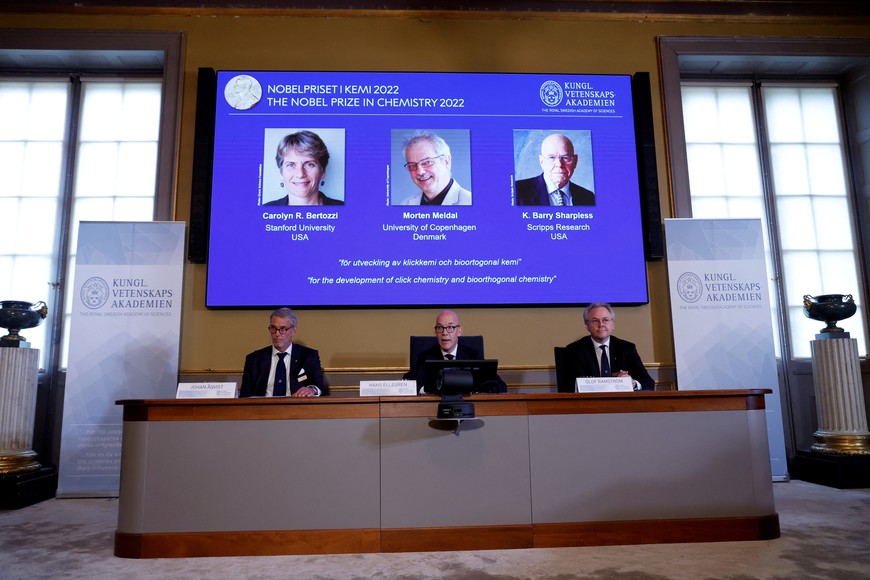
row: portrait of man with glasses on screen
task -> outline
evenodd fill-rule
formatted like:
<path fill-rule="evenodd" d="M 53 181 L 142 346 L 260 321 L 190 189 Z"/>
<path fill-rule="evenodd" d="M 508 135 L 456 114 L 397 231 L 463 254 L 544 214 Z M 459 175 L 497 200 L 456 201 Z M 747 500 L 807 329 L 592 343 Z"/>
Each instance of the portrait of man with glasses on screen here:
<path fill-rule="evenodd" d="M 543 138 L 538 159 L 542 173 L 535 177 L 517 180 L 515 184 L 516 192 L 516 205 L 547 206 L 595 206 L 595 193 L 590 190 L 570 181 L 578 167 L 580 160 L 573 143 L 566 135 L 555 133 Z"/>
<path fill-rule="evenodd" d="M 442 137 L 431 131 L 418 131 L 405 140 L 403 147 L 405 159 L 404 168 L 408 173 L 412 182 L 420 190 L 402 201 L 399 205 L 442 206 L 471 205 L 472 201 L 471 191 L 463 188 L 453 176 L 453 161 L 449 145 Z"/>
<path fill-rule="evenodd" d="M 239 397 L 282 397 L 286 396 L 301 397 L 313 397 L 327 395 L 329 391 L 324 378 L 317 350 L 292 343 L 297 330 L 297 317 L 290 308 L 279 308 L 271 313 L 268 328 L 272 345 L 247 354 L 244 367 Z"/>

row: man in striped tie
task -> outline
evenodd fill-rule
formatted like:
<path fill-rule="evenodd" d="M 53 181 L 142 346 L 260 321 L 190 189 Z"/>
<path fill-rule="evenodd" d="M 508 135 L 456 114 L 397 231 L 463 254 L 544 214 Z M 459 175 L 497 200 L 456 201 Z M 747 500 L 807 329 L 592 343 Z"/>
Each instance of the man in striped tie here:
<path fill-rule="evenodd" d="M 592 191 L 570 181 L 580 161 L 571 140 L 563 134 L 552 134 L 543 139 L 539 156 L 539 162 L 543 172 L 536 177 L 516 180 L 516 205 L 551 206 L 588 206 L 595 205 L 595 195 Z"/>
<path fill-rule="evenodd" d="M 655 390 L 655 382 L 646 369 L 639 355 L 635 344 L 612 335 L 615 325 L 615 313 L 610 304 L 600 302 L 591 304 L 585 310 L 583 316 L 588 335 L 566 346 L 566 357 L 572 377 L 630 376 L 633 380 L 635 390 Z"/>

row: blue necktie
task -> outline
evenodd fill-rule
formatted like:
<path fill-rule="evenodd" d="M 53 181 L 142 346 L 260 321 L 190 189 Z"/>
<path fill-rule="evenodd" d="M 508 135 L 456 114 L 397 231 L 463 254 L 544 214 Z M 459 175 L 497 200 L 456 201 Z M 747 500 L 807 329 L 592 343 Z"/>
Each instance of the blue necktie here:
<path fill-rule="evenodd" d="M 276 367 L 274 384 L 273 389 L 273 396 L 286 396 L 286 378 L 287 374 L 284 359 L 287 353 L 286 352 L 278 353 L 279 359 Z"/>
<path fill-rule="evenodd" d="M 606 345 L 602 345 L 599 347 L 601 350 L 601 365 L 600 363 L 602 377 L 609 377 L 612 375 L 606 349 Z"/>

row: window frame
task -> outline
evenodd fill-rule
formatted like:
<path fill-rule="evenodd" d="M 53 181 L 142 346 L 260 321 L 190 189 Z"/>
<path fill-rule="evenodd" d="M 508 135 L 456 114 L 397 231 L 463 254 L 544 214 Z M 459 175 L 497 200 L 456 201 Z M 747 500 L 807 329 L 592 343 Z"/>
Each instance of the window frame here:
<path fill-rule="evenodd" d="M 158 145 L 157 172 L 155 183 L 154 221 L 171 221 L 175 218 L 177 153 L 181 108 L 184 34 L 180 32 L 16 29 L 5 31 L 0 36 L 0 51 L 11 64 L 0 68 L 3 75 L 37 78 L 68 77 L 78 74 L 110 77 L 122 74 L 129 76 L 159 76 L 163 84 Z M 53 285 L 54 293 L 45 300 L 59 316 L 51 316 L 50 344 L 46 359 L 44 374 L 50 377 L 60 370 L 63 326 L 63 290 Z M 56 280 L 67 281 L 73 273 L 66 271 L 66 258 L 59 255 Z M 59 229 L 59 248 L 67 247 L 70 233 L 68 224 L 60 224 Z M 125 64 L 124 54 L 135 55 L 140 64 L 136 67 Z M 61 202 L 64 212 L 68 211 L 72 200 L 66 196 Z M 63 189 L 68 191 L 68 172 L 64 173 Z M 30 61 L 49 62 L 53 64 L 31 66 Z M 98 62 L 100 65 L 82 65 L 81 62 Z M 41 58 L 24 59 L 22 55 Z M 70 107 L 77 107 L 79 103 L 71 103 Z M 71 158 L 66 164 L 75 162 Z"/>
<path fill-rule="evenodd" d="M 3 57 L 0 72 L 12 76 L 48 77 L 58 73 L 117 74 L 132 75 L 145 70 L 162 78 L 162 91 L 153 220 L 158 221 L 171 221 L 175 219 L 177 201 L 176 187 L 184 66 L 184 33 L 179 31 L 51 29 L 13 29 L 0 32 L 0 53 Z M 58 281 L 44 301 L 51 305 L 49 352 L 45 359 L 45 371 L 38 376 L 33 446 L 43 467 L 58 464 L 65 379 L 65 373 L 60 368 L 62 343 L 64 291 L 57 286 L 66 282 L 71 275 L 66 269 L 66 256 L 58 256 Z M 68 224 L 61 224 L 58 248 L 67 248 L 70 231 Z M 70 204 L 72 199 L 63 199 L 62 204 Z"/>
<path fill-rule="evenodd" d="M 840 139 L 839 146 L 845 176 L 851 176 L 852 172 L 848 155 L 847 128 L 845 124 L 840 83 L 831 79 L 811 80 L 797 80 L 756 78 L 688 79 L 681 80 L 682 97 L 688 87 L 723 89 L 737 88 L 745 89 L 754 128 L 755 140 L 751 143 L 755 150 L 760 178 L 760 201 L 767 216 L 765 223 L 765 244 L 771 251 L 769 268 L 777 282 L 772 288 L 773 308 L 777 313 L 774 324 L 784 338 L 791 337 L 777 344 L 777 356 L 784 356 L 793 361 L 810 361 L 809 342 L 802 343 L 803 338 L 812 336 L 806 329 L 817 325 L 803 316 L 802 301 L 796 299 L 814 285 L 798 288 L 786 285 L 786 281 L 795 275 L 784 267 L 788 256 L 795 249 L 786 249 L 783 236 L 790 219 L 781 216 L 782 203 L 793 196 L 777 193 L 772 154 L 773 143 L 769 131 L 770 110 L 766 100 L 766 91 L 780 89 L 825 89 L 834 91 L 834 104 L 838 115 L 836 131 Z M 861 225 L 857 223 L 854 191 L 850 189 L 844 199 L 849 211 L 845 222 L 838 220 L 837 225 L 847 225 L 853 244 L 849 254 L 853 256 L 853 267 L 859 275 L 863 270 L 858 232 Z M 850 287 L 861 305 L 861 315 L 850 321 L 850 328 L 861 326 L 853 336 L 859 340 L 859 351 L 866 351 L 867 328 L 863 320 L 866 309 L 862 283 L 860 288 Z M 696 192 L 689 200 L 693 214 L 699 200 L 707 199 Z M 823 256 L 828 250 L 817 247 L 812 253 Z M 852 179 L 847 179 L 846 188 L 852 188 Z M 794 328 L 796 322 L 801 330 Z"/>
<path fill-rule="evenodd" d="M 860 143 L 850 142 L 851 136 L 867 131 L 870 120 L 858 118 L 859 104 L 870 105 L 870 84 L 865 79 L 870 70 L 870 39 L 768 38 L 744 37 L 673 37 L 661 36 L 657 40 L 661 71 L 661 81 L 671 196 L 671 216 L 679 218 L 692 218 L 692 211 L 682 105 L 681 84 L 683 80 L 744 79 L 750 76 L 773 83 L 777 81 L 820 81 L 836 79 L 839 85 L 843 107 L 842 129 L 846 146 L 850 183 L 854 196 L 850 202 L 856 213 L 853 226 L 860 263 L 865 273 L 870 273 L 870 174 L 870 159 L 860 159 Z M 793 359 L 791 363 L 805 366 L 802 372 L 812 372 L 810 359 Z M 774 211 L 771 197 L 765 192 L 768 211 Z M 771 241 L 778 248 L 777 232 L 770 230 Z M 870 296 L 866 275 L 862 294 Z M 862 367 L 870 367 L 870 362 L 862 360 Z M 789 338 L 783 336 L 783 343 L 787 347 Z M 783 355 L 791 357 L 790 348 Z M 765 158 L 762 167 L 770 166 Z"/>
<path fill-rule="evenodd" d="M 113 71 L 123 71 L 127 74 L 137 74 L 135 69 L 124 69 L 121 64 L 114 64 L 124 52 L 149 53 L 162 53 L 162 75 L 163 91 L 158 150 L 158 172 L 156 182 L 155 211 L 154 219 L 158 221 L 172 220 L 175 214 L 176 192 L 176 165 L 181 110 L 184 34 L 180 32 L 146 31 L 60 30 L 17 29 L 4 31 L 0 36 L 0 51 L 37 51 L 46 55 L 79 54 L 83 51 L 98 55 L 110 65 L 103 68 L 81 72 L 109 74 Z M 0 72 L 16 75 L 33 74 L 48 77 L 55 73 L 79 72 L 66 68 L 30 68 L 14 66 L 4 66 Z"/>
<path fill-rule="evenodd" d="M 681 91 L 681 80 L 750 75 L 768 80 L 783 79 L 837 79 L 840 85 L 845 139 L 855 208 L 854 225 L 860 262 L 864 270 L 864 296 L 869 296 L 867 274 L 870 270 L 870 158 L 862 159 L 859 152 L 870 147 L 870 117 L 864 113 L 870 106 L 870 39 L 792 37 L 674 37 L 662 36 L 657 38 L 667 164 L 669 168 L 671 213 L 673 217 L 692 217 Z M 818 427 L 816 411 L 812 360 L 794 359 L 788 353 L 776 362 L 785 420 L 787 453 L 793 459 L 797 450 L 809 448 L 813 441 L 812 434 Z M 863 380 L 870 371 L 870 363 L 867 358 L 861 360 Z M 789 338 L 781 334 L 780 341 L 788 348 Z M 783 320 L 781 304 L 777 316 Z"/>

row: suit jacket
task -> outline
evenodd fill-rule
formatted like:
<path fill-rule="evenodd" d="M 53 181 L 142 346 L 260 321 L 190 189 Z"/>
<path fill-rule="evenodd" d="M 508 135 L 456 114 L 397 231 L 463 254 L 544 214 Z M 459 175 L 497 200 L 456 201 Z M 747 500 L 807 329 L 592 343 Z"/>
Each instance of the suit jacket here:
<path fill-rule="evenodd" d="M 536 177 L 527 179 L 517 180 L 515 184 L 516 190 L 516 205 L 549 206 L 550 204 L 548 186 L 542 173 Z M 575 183 L 569 182 L 568 186 L 572 199 L 573 206 L 588 206 L 595 205 L 595 194 L 591 191 Z"/>
<path fill-rule="evenodd" d="M 611 369 L 615 373 L 621 370 L 626 370 L 632 378 L 640 383 L 642 390 L 654 390 L 655 382 L 645 368 L 634 343 L 611 336 L 609 346 L 609 357 Z M 566 359 L 569 365 L 569 369 L 572 377 L 587 377 L 600 376 L 600 368 L 596 351 L 597 345 L 588 335 L 566 346 L 567 354 Z M 572 384 L 569 392 L 575 392 Z"/>
<path fill-rule="evenodd" d="M 472 205 L 471 192 L 461 187 L 455 179 L 449 189 L 441 205 L 443 206 L 456 205 Z M 401 205 L 420 205 L 422 198 L 422 192 L 405 200 Z"/>
<path fill-rule="evenodd" d="M 293 343 L 291 351 L 289 366 L 288 393 L 292 394 L 303 386 L 315 386 L 319 388 L 322 396 L 329 395 L 329 390 L 324 379 L 318 351 L 298 344 Z M 240 392 L 240 397 L 265 396 L 271 365 L 272 345 L 253 352 L 246 356 Z M 305 377 L 300 379 L 301 374 Z"/>
<path fill-rule="evenodd" d="M 327 196 L 321 192 L 319 192 L 319 196 L 321 205 L 329 206 L 340 205 L 344 205 L 344 201 L 334 199 Z M 261 204 L 265 206 L 285 206 L 288 204 L 289 194 L 282 198 Z"/>
<path fill-rule="evenodd" d="M 416 361 L 413 361 L 409 371 L 402 378 L 406 380 L 413 380 L 417 381 L 418 389 L 423 386 L 425 378 L 425 364 L 427 360 L 444 360 L 440 345 L 436 344 L 435 346 L 425 350 L 420 353 Z M 456 354 L 456 360 L 478 360 L 482 358 L 481 354 L 476 350 L 462 344 L 458 344 Z M 497 377 L 498 384 L 495 392 L 502 393 L 507 392 L 507 386 L 500 377 Z"/>

